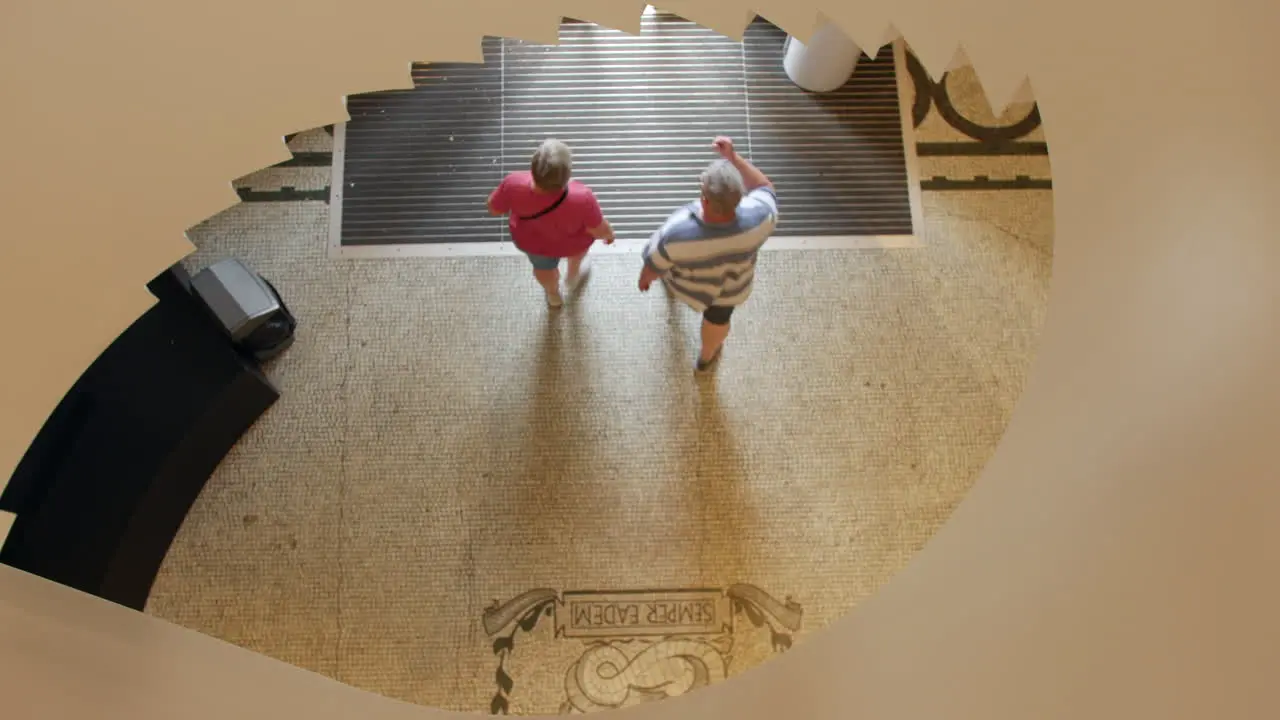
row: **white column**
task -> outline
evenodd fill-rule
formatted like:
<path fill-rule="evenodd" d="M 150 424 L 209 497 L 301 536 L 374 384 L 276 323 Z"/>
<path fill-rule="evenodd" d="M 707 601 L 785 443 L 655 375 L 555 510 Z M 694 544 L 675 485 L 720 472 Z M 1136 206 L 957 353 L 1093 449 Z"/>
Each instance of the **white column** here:
<path fill-rule="evenodd" d="M 819 26 L 806 45 L 794 37 L 788 37 L 783 63 L 787 75 L 796 85 L 810 92 L 827 92 L 837 89 L 847 82 L 852 75 L 860 56 L 860 48 L 835 25 L 828 22 Z"/>

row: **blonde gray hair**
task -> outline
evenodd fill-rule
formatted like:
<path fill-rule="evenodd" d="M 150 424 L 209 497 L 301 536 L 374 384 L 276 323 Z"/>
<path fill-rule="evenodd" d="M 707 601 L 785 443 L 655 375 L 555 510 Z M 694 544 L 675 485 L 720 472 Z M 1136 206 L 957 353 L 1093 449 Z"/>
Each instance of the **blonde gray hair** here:
<path fill-rule="evenodd" d="M 702 195 L 712 210 L 723 215 L 730 215 L 734 214 L 745 193 L 745 184 L 741 174 L 733 164 L 726 160 L 720 159 L 713 162 L 702 174 L 700 179 Z"/>
<path fill-rule="evenodd" d="M 553 191 L 563 189 L 569 182 L 572 170 L 572 153 L 569 147 L 564 143 L 554 139 L 546 139 L 537 149 L 532 156 L 531 171 L 535 183 L 540 189 Z"/>

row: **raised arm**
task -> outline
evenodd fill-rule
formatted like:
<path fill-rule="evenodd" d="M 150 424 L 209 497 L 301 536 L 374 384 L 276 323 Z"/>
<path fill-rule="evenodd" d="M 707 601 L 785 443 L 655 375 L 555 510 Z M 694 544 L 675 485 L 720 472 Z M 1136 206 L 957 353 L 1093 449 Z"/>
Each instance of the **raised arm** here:
<path fill-rule="evenodd" d="M 715 138 L 714 145 L 717 152 L 725 159 L 732 163 L 742 176 L 745 185 L 745 189 L 749 192 L 762 187 L 773 187 L 771 180 L 761 171 L 748 161 L 737 153 L 732 139 L 724 136 Z"/>

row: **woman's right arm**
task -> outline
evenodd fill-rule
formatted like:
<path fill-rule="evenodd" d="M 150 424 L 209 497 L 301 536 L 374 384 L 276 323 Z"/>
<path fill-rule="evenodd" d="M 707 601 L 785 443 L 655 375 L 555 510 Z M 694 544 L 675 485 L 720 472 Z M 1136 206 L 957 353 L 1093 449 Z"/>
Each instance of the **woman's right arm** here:
<path fill-rule="evenodd" d="M 601 240 L 607 244 L 612 244 L 615 238 L 613 229 L 604 214 L 594 193 L 588 187 L 587 192 L 590 199 L 590 210 L 586 221 L 588 234 L 594 239 Z M 596 225 L 592 226 L 593 221 Z"/>
<path fill-rule="evenodd" d="M 607 219 L 602 218 L 599 226 L 592 228 L 588 228 L 587 232 L 594 238 L 603 241 L 607 244 L 612 244 L 615 238 L 613 229 Z"/>

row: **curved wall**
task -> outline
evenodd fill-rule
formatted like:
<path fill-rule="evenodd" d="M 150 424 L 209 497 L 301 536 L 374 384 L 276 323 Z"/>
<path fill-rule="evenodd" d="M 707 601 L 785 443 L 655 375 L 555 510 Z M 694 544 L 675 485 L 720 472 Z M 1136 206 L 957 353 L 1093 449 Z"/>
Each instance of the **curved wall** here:
<path fill-rule="evenodd" d="M 804 40 L 819 9 L 865 47 L 876 47 L 891 21 L 936 74 L 949 63 L 959 40 L 999 104 L 1031 76 L 1053 148 L 1056 222 L 1054 285 L 1039 358 L 1002 444 L 967 500 L 909 567 L 852 615 L 743 679 L 628 713 L 633 718 L 1105 718 L 1275 718 L 1280 657 L 1276 561 L 1280 556 L 1280 484 L 1275 483 L 1280 319 L 1277 100 L 1271 92 L 1280 6 L 1260 1 L 1048 0 L 1014 6 L 999 0 L 759 0 L 750 7 Z M 407 86 L 410 60 L 477 60 L 483 33 L 554 42 L 560 14 L 636 31 L 642 3 L 565 0 L 430 2 L 424 0 L 174 3 L 157 0 L 9 0 L 0 10 L 0 132 L 7 141 L 0 179 L 0 313 L 6 333 L 0 389 L 0 477 L 7 477 L 51 410 L 90 361 L 151 302 L 144 283 L 190 250 L 181 231 L 235 201 L 228 180 L 287 157 L 282 135 L 343 119 L 343 94 Z M 449 713 L 400 705 L 7 569 L 0 569 L 0 706 L 8 717 L 253 718 L 440 718 Z M 663 7 L 734 37 L 746 26 L 746 4 L 732 0 L 681 0 Z M 331 61 L 315 68 L 318 49 Z"/>

